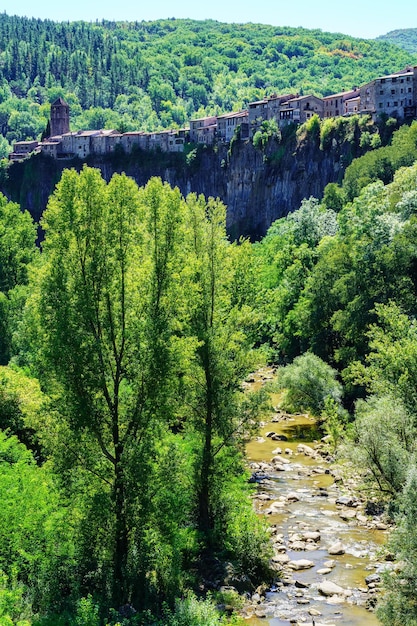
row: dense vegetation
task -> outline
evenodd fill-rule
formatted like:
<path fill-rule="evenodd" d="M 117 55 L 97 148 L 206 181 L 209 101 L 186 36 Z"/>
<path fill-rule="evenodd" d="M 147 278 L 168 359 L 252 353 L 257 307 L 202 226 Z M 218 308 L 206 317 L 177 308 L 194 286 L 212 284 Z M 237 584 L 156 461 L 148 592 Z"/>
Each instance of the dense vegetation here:
<path fill-rule="evenodd" d="M 154 178 L 142 189 L 124 175 L 115 175 L 108 184 L 95 169 L 65 170 L 41 222 L 46 236 L 41 251 L 35 246 L 37 230 L 30 215 L 0 195 L 0 623 L 9 626 L 97 626 L 104 625 L 212 626 L 238 620 L 220 615 L 207 591 L 235 582 L 249 589 L 268 576 L 268 535 L 251 510 L 242 449 L 266 403 L 260 394 L 242 394 L 241 382 L 249 371 L 267 359 L 281 366 L 277 379 L 289 410 L 308 410 L 318 417 L 334 451 L 348 450 L 372 495 L 382 500 L 398 524 L 390 545 L 402 566 L 386 576 L 386 594 L 378 612 L 386 626 L 416 624 L 416 556 L 417 324 L 417 123 L 398 129 L 389 142 L 393 126 L 389 119 L 378 128 L 361 119 L 319 121 L 315 116 L 297 132 L 299 141 L 312 138 L 320 149 L 329 149 L 350 132 L 368 152 L 348 166 L 343 184 L 327 186 L 322 202 L 309 197 L 296 212 L 274 223 L 262 242 L 231 244 L 225 235 L 225 207 L 218 201 L 180 193 Z M 4 16 L 0 16 L 2 80 L 0 110 L 5 141 L 41 133 L 53 98 L 62 94 L 73 106 L 73 124 L 156 127 L 181 123 L 190 115 L 237 107 L 268 92 L 290 89 L 329 93 L 405 65 L 411 58 L 394 47 L 314 31 L 169 20 L 150 24 L 59 24 Z M 258 138 L 260 150 L 267 146 L 273 129 L 264 127 Z"/>
<path fill-rule="evenodd" d="M 39 137 L 45 128 L 49 114 L 49 104 L 58 96 L 63 96 L 71 106 L 72 128 L 106 128 L 153 130 L 168 127 L 181 127 L 192 117 L 236 110 L 265 95 L 275 92 L 330 94 L 362 84 L 376 76 L 401 69 L 416 60 L 412 55 L 388 43 L 355 39 L 344 35 L 298 28 L 281 28 L 257 24 L 225 24 L 213 21 L 172 20 L 132 23 L 61 23 L 8 16 L 3 13 L 0 18 L 0 153 L 5 153 L 13 140 Z"/>
<path fill-rule="evenodd" d="M 265 400 L 255 394 L 243 395 L 240 383 L 247 373 L 266 358 L 282 366 L 276 381 L 287 390 L 283 401 L 289 410 L 308 410 L 319 418 L 335 452 L 348 449 L 369 491 L 384 501 L 399 523 L 391 544 L 404 566 L 387 577 L 387 592 L 379 610 L 384 624 L 415 624 L 415 472 L 417 349 L 416 217 L 417 204 L 417 122 L 395 131 L 391 145 L 376 150 L 386 167 L 377 169 L 367 154 L 351 163 L 342 186 L 329 185 L 321 202 L 306 198 L 299 210 L 274 223 L 261 243 L 230 244 L 225 235 L 225 209 L 219 202 L 190 195 L 186 199 L 156 178 L 141 189 L 128 177 L 116 174 L 107 185 L 97 169 L 65 170 L 41 222 L 46 234 L 41 255 L 34 245 L 36 232 L 30 216 L 2 197 L 0 207 L 1 300 L 0 439 L 1 616 L 5 624 L 163 624 L 216 624 L 227 619 L 215 613 L 211 600 L 189 595 L 187 591 L 220 586 L 222 581 L 245 580 L 249 586 L 268 576 L 268 541 L 249 504 L 243 466 L 243 443 L 255 426 Z M 299 136 L 317 131 L 316 140 L 324 142 L 339 129 L 325 122 L 300 128 Z M 353 189 L 351 179 L 362 181 Z"/>
<path fill-rule="evenodd" d="M 377 41 L 385 41 L 396 45 L 400 47 L 406 51 L 412 54 L 417 54 L 417 28 L 409 28 L 407 29 L 402 29 L 391 31 L 385 35 L 377 37 Z"/>
<path fill-rule="evenodd" d="M 1 605 L 5 624 L 23 623 L 24 618 L 43 624 L 99 624 L 103 618 L 109 623 L 151 623 L 144 610 L 162 616 L 162 623 L 191 624 L 190 612 L 201 614 L 198 623 L 220 623 L 210 602 L 191 597 L 174 607 L 174 600 L 191 588 L 206 589 L 227 577 L 243 577 L 249 586 L 268 574 L 268 543 L 266 533 L 252 512 L 242 460 L 243 442 L 253 428 L 264 401 L 259 394 L 243 395 L 240 381 L 262 358 L 252 350 L 249 330 L 255 315 L 240 293 L 248 245 L 231 245 L 225 237 L 225 207 L 219 202 L 191 195 L 186 199 L 156 178 L 141 190 L 125 175 L 115 175 L 107 185 L 97 170 L 85 167 L 82 172 L 65 171 L 42 221 L 46 235 L 41 256 L 34 247 L 35 230 L 29 216 L 1 197 L 0 244 L 2 263 L 1 323 L 3 332 L 2 361 L 11 364 L 0 369 L 0 461 Z"/>

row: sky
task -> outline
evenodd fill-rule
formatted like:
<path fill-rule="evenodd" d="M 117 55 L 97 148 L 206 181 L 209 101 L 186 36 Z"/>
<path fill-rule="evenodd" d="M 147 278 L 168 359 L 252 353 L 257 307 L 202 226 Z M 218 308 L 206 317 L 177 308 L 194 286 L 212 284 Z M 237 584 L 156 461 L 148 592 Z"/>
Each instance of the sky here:
<path fill-rule="evenodd" d="M 223 22 L 235 22 L 242 23 L 251 22 L 282 26 L 302 27 L 342 33 L 361 38 L 373 38 L 399 28 L 417 28 L 417 0 L 398 0 L 394 3 L 388 4 L 382 0 L 349 0 L 349 2 L 322 0 L 263 0 L 259 3 L 255 0 L 211 0 L 207 2 L 200 0 L 149 0 L 145 3 L 135 0 L 69 0 L 0 0 L 0 11 L 8 14 L 60 21 L 71 21 L 80 20 L 91 21 L 102 20 L 131 21 L 152 20 L 173 17 L 199 19 L 213 19 Z"/>

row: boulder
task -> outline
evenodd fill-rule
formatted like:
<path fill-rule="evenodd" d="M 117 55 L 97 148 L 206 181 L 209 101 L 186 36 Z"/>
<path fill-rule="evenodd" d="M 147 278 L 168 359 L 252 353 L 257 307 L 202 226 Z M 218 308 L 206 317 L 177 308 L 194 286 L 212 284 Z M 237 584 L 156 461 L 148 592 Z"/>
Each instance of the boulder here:
<path fill-rule="evenodd" d="M 337 498 L 336 503 L 338 505 L 342 505 L 348 507 L 352 507 L 356 508 L 359 504 L 359 500 L 356 498 L 352 496 L 341 496 Z"/>
<path fill-rule="evenodd" d="M 323 595 L 327 597 L 332 596 L 349 596 L 352 592 L 341 587 L 335 583 L 331 581 L 325 580 L 327 581 L 320 582 L 317 588 L 319 592 Z"/>
<path fill-rule="evenodd" d="M 346 550 L 341 542 L 337 542 L 328 548 L 328 553 L 331 555 L 341 555 L 345 554 Z"/>
<path fill-rule="evenodd" d="M 314 562 L 306 559 L 300 559 L 298 560 L 291 560 L 288 564 L 290 568 L 296 571 L 305 569 L 309 569 L 315 566 Z"/>

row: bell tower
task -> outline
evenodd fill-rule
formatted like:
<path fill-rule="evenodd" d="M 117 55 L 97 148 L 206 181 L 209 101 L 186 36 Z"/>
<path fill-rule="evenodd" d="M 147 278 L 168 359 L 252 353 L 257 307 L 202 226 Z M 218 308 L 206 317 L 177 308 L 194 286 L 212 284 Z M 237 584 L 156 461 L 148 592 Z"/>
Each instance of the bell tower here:
<path fill-rule="evenodd" d="M 50 123 L 50 133 L 51 137 L 64 134 L 70 132 L 69 117 L 69 105 L 61 98 L 59 98 L 51 104 Z"/>

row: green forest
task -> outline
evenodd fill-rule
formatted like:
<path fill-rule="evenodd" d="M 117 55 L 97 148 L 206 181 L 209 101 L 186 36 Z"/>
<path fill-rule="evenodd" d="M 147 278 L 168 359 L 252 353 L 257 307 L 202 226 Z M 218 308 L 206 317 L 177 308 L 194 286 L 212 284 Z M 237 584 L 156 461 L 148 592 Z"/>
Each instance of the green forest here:
<path fill-rule="evenodd" d="M 143 188 L 125 174 L 116 174 L 107 182 L 95 167 L 64 170 L 39 224 L 15 202 L 0 194 L 0 626 L 241 626 L 245 621 L 238 615 L 245 594 L 276 581 L 268 524 L 253 509 L 254 486 L 245 459 L 245 446 L 271 411 L 269 390 L 280 389 L 283 410 L 313 415 L 334 459 L 354 465 L 361 475 L 363 493 L 381 503 L 392 524 L 388 547 L 397 566 L 385 573 L 376 612 L 383 626 L 414 626 L 417 622 L 417 466 L 417 121 L 399 128 L 388 118 L 377 127 L 364 117 L 319 120 L 315 115 L 280 144 L 270 124 L 263 127 L 255 142 L 267 158 L 279 161 L 286 146 L 309 141 L 321 152 L 344 143 L 353 147 L 342 182 L 328 184 L 321 199 L 307 197 L 296 211 L 274 222 L 260 241 L 230 241 L 226 232 L 226 207 L 217 199 L 182 193 L 154 176 Z M 60 23 L 1 15 L 0 20 L 0 156 L 6 156 L 12 141 L 40 136 L 47 124 L 51 102 L 61 95 L 71 104 L 72 128 L 154 129 L 183 126 L 190 117 L 236 110 L 269 93 L 290 91 L 328 95 L 417 62 L 414 55 L 389 42 L 357 40 L 340 34 L 250 24 L 242 25 L 178 20 L 132 23 Z M 265 364 L 277 371 L 271 387 L 247 393 L 243 383 Z"/>
<path fill-rule="evenodd" d="M 120 131 L 139 130 L 147 131 L 183 127 L 190 118 L 239 110 L 250 102 L 274 93 L 312 93 L 322 96 L 359 86 L 376 77 L 400 70 L 416 61 L 416 56 L 388 42 L 355 39 L 349 36 L 299 28 L 281 28 L 258 24 L 227 24 L 215 21 L 169 20 L 129 23 L 115 22 L 65 23 L 9 16 L 2 12 L 0 19 L 0 156 L 6 156 L 13 141 L 40 138 L 47 125 L 50 103 L 61 95 L 71 106 L 71 129 L 115 128 Z"/>
<path fill-rule="evenodd" d="M 381 36 L 376 39 L 379 41 L 385 41 L 396 45 L 403 49 L 412 54 L 417 54 L 417 28 L 409 28 L 407 29 L 402 29 L 391 31 L 385 35 Z"/>
<path fill-rule="evenodd" d="M 415 462 L 417 431 L 417 273 L 417 122 L 396 130 L 389 145 L 374 150 L 350 163 L 342 185 L 328 184 L 322 201 L 306 199 L 297 211 L 275 222 L 260 242 L 229 242 L 225 229 L 225 208 L 220 201 L 190 194 L 186 198 L 156 177 L 140 188 L 128 176 L 115 174 L 108 184 L 97 169 L 65 170 L 41 221 L 45 237 L 40 248 L 35 245 L 37 230 L 30 215 L 2 196 L 0 200 L 0 432 L 0 623 L 13 626 L 194 625 L 239 624 L 239 616 L 215 609 L 222 602 L 221 581 L 246 581 L 249 589 L 273 578 L 268 530 L 253 511 L 243 449 L 270 405 L 265 392 L 243 393 L 242 380 L 266 362 L 278 367 L 276 384 L 285 389 L 283 407 L 290 411 L 306 411 L 315 416 L 334 453 L 351 459 L 361 472 L 365 489 L 381 500 L 396 526 L 389 545 L 401 567 L 386 574 L 378 615 L 384 626 L 411 626 L 417 619 L 415 602 L 417 541 L 415 526 L 417 479 Z M 329 138 L 329 121 L 310 120 L 298 134 L 319 132 L 323 143 Z M 226 603 L 239 608 L 238 595 Z"/>

